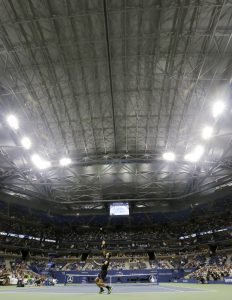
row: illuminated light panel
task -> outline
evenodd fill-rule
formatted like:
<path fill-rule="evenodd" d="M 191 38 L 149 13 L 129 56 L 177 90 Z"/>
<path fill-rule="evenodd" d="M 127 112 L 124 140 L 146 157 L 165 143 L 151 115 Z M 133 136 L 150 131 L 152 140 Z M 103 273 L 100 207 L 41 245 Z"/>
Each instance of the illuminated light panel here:
<path fill-rule="evenodd" d="M 191 152 L 185 155 L 184 159 L 187 161 L 192 162 L 197 162 L 202 156 L 204 152 L 204 147 L 201 145 L 197 145 L 199 146 L 196 146 L 194 150 Z"/>
<path fill-rule="evenodd" d="M 22 137 L 21 143 L 24 148 L 28 150 L 31 148 L 31 142 L 29 138 L 28 137 L 24 137 L 23 139 Z"/>
<path fill-rule="evenodd" d="M 6 120 L 7 120 L 8 123 L 11 128 L 17 130 L 19 127 L 18 119 L 13 115 L 9 115 Z"/>
<path fill-rule="evenodd" d="M 33 154 L 31 158 L 32 161 L 37 168 L 41 170 L 49 168 L 51 165 L 51 163 L 50 162 L 43 159 L 37 154 Z"/>
<path fill-rule="evenodd" d="M 203 155 L 204 151 L 204 147 L 201 145 L 197 145 L 199 146 L 196 146 L 194 150 L 194 154 L 199 157 L 201 157 Z"/>
<path fill-rule="evenodd" d="M 163 154 L 163 159 L 169 161 L 174 161 L 175 159 L 175 154 L 172 152 L 167 152 Z"/>
<path fill-rule="evenodd" d="M 67 157 L 64 157 L 59 160 L 61 161 L 59 161 L 61 166 L 67 166 L 71 164 L 71 159 Z"/>
<path fill-rule="evenodd" d="M 192 162 L 196 162 L 198 160 L 196 156 L 195 157 L 193 153 L 189 153 L 185 155 L 184 158 L 186 161 Z"/>
<path fill-rule="evenodd" d="M 225 109 L 225 105 L 224 102 L 220 101 L 218 101 L 214 103 L 212 109 L 212 113 L 214 118 L 216 118 L 222 114 Z"/>
<path fill-rule="evenodd" d="M 210 139 L 212 137 L 213 133 L 213 128 L 209 126 L 205 126 L 203 129 L 202 134 L 202 138 L 206 140 Z"/>

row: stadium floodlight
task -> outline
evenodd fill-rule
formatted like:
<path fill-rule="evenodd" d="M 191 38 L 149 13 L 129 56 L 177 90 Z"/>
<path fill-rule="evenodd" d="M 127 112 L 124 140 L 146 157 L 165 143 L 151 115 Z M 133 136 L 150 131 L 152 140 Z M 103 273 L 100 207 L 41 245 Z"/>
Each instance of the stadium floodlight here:
<path fill-rule="evenodd" d="M 23 137 L 21 141 L 22 146 L 26 149 L 29 150 L 31 147 L 31 142 L 29 138 L 27 137 Z"/>
<path fill-rule="evenodd" d="M 7 121 L 10 127 L 16 130 L 20 127 L 19 126 L 18 120 L 14 115 L 10 115 L 8 116 L 7 117 Z"/>
<path fill-rule="evenodd" d="M 201 145 L 197 145 L 199 146 L 196 146 L 194 150 L 194 154 L 200 158 L 203 154 L 204 152 L 204 147 Z"/>
<path fill-rule="evenodd" d="M 51 165 L 51 163 L 50 162 L 43 159 L 37 154 L 33 154 L 31 158 L 32 161 L 37 168 L 42 170 L 45 169 L 49 168 Z"/>
<path fill-rule="evenodd" d="M 225 109 L 225 105 L 224 102 L 220 101 L 218 101 L 214 103 L 212 109 L 212 113 L 214 118 L 216 118 L 223 113 L 224 109 Z"/>
<path fill-rule="evenodd" d="M 193 151 L 185 155 L 184 159 L 187 161 L 192 162 L 197 162 L 202 156 L 204 152 L 204 147 L 201 145 L 199 145 L 195 147 Z"/>
<path fill-rule="evenodd" d="M 64 157 L 59 160 L 61 161 L 59 161 L 61 166 L 67 166 L 71 164 L 71 159 L 67 157 Z"/>
<path fill-rule="evenodd" d="M 189 153 L 185 155 L 184 158 L 186 161 L 192 162 L 196 162 L 197 160 L 193 153 Z"/>
<path fill-rule="evenodd" d="M 163 159 L 169 161 L 174 161 L 175 159 L 175 154 L 172 152 L 165 152 L 163 155 Z"/>
<path fill-rule="evenodd" d="M 203 129 L 202 134 L 202 138 L 206 140 L 210 139 L 212 136 L 213 132 L 213 128 L 209 126 L 205 126 Z"/>

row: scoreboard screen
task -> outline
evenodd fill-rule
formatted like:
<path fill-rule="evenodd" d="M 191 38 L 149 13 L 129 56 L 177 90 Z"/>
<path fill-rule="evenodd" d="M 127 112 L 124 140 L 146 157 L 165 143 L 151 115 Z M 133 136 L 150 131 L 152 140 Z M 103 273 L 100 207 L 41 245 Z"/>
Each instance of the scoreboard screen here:
<path fill-rule="evenodd" d="M 110 206 L 110 216 L 118 216 L 129 215 L 129 203 L 125 202 L 119 203 L 119 202 L 117 203 L 112 203 Z"/>

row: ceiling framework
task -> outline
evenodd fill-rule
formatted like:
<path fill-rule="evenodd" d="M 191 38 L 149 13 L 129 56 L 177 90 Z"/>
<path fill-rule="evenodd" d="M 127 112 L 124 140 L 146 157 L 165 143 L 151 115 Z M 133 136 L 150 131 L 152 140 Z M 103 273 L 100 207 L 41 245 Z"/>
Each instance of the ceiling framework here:
<path fill-rule="evenodd" d="M 207 1 L 193 0 L 167 1 L 148 0 L 84 0 L 80 1 L 30 0 L 3 0 L 0 4 L 0 106 L 1 110 L 0 145 L 0 193 L 17 197 L 24 201 L 39 201 L 50 207 L 61 207 L 72 210 L 101 206 L 108 202 L 125 200 L 150 206 L 157 202 L 170 208 L 179 200 L 198 198 L 221 188 L 230 186 L 232 174 L 231 169 L 231 98 L 230 83 L 232 72 L 232 0 L 211 0 Z M 198 164 L 186 163 L 182 158 L 194 146 L 201 143 L 201 129 L 206 124 L 214 124 L 215 137 L 205 145 L 205 155 Z M 228 110 L 221 120 L 215 121 L 210 114 L 211 104 L 219 98 L 225 100 Z M 42 172 L 35 169 L 31 163 L 30 157 L 35 151 L 52 162 L 52 168 Z M 5 117 L 9 112 L 19 117 L 20 131 L 14 132 L 6 126 Z M 33 142 L 33 151 L 28 151 L 21 149 L 19 141 L 24 134 L 30 136 Z M 176 162 L 168 163 L 161 159 L 164 151 L 174 151 L 178 156 Z M 73 164 L 67 168 L 59 168 L 58 161 L 64 155 L 71 157 Z"/>

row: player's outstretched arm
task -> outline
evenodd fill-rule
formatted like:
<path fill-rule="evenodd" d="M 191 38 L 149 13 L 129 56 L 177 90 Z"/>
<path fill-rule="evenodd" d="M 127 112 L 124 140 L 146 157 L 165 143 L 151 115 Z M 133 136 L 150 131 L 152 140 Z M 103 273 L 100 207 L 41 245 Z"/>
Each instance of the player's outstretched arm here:
<path fill-rule="evenodd" d="M 93 261 L 96 265 L 100 266 L 102 265 L 94 260 Z"/>
<path fill-rule="evenodd" d="M 104 239 L 101 244 L 102 254 L 105 258 L 106 250 L 106 243 Z"/>

